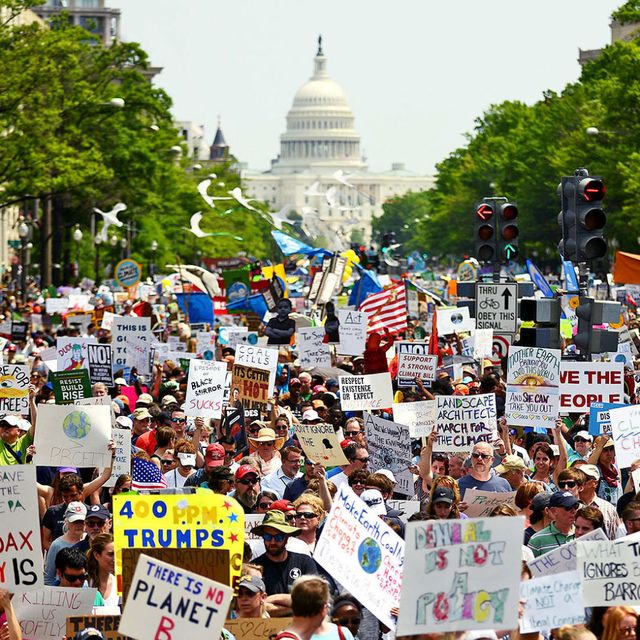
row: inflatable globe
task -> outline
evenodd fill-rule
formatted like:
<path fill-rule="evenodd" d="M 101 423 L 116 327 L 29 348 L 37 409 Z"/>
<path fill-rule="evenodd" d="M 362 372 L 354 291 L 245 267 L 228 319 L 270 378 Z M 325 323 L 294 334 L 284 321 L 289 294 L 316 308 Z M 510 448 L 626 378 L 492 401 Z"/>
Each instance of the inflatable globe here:
<path fill-rule="evenodd" d="M 372 574 L 376 572 L 381 565 L 382 557 L 381 551 L 379 545 L 374 539 L 369 537 L 363 540 L 358 549 L 358 559 L 361 566 L 366 573 Z"/>
<path fill-rule="evenodd" d="M 84 438 L 88 435 L 91 428 L 91 424 L 89 415 L 82 411 L 73 411 L 64 418 L 63 425 L 63 431 L 66 436 L 72 439 L 80 439 Z"/>

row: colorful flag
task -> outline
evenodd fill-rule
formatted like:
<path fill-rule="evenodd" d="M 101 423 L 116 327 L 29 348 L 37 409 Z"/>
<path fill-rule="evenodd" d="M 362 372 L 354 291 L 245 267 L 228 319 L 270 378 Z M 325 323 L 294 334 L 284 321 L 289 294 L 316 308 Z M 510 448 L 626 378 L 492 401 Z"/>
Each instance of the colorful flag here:
<path fill-rule="evenodd" d="M 167 482 L 159 468 L 152 462 L 139 458 L 133 458 L 132 463 L 132 482 L 131 486 L 132 490 L 137 491 L 161 489 L 167 488 Z"/>
<path fill-rule="evenodd" d="M 367 314 L 369 318 L 367 333 L 383 332 L 385 328 L 391 333 L 399 333 L 407 329 L 406 291 L 404 281 L 383 291 L 369 296 L 360 306 L 358 310 Z"/>

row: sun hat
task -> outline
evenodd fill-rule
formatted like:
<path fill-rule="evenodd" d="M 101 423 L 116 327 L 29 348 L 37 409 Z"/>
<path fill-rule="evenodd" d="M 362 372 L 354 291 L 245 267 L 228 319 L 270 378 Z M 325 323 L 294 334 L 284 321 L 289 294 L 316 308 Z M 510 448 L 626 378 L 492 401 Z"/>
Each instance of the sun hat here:
<path fill-rule="evenodd" d="M 264 533 L 264 528 L 269 527 L 289 535 L 296 536 L 301 533 L 301 529 L 287 524 L 285 514 L 281 511 L 275 510 L 271 510 L 266 513 L 262 523 L 252 528 L 250 533 L 260 536 Z"/>
<path fill-rule="evenodd" d="M 248 438 L 249 443 L 256 449 L 258 445 L 260 443 L 275 441 L 275 446 L 278 450 L 283 446 L 285 439 L 284 437 L 278 437 L 273 429 L 266 427 L 260 429 L 257 436 Z"/>

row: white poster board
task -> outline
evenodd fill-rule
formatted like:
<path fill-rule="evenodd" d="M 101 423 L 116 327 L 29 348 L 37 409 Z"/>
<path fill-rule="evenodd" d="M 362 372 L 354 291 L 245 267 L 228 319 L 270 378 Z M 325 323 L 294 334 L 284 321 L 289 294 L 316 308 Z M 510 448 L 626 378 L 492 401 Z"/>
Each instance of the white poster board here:
<path fill-rule="evenodd" d="M 380 374 L 338 376 L 342 411 L 370 410 L 391 407 L 393 403 L 393 394 L 390 373 L 378 373 Z"/>
<path fill-rule="evenodd" d="M 95 339 L 90 339 L 78 337 L 68 337 L 65 336 L 57 338 L 56 342 L 57 360 L 57 371 L 70 371 L 80 369 L 88 369 L 87 354 L 87 345 L 91 342 L 96 342 Z"/>
<path fill-rule="evenodd" d="M 406 472 L 412 459 L 411 450 L 411 438 L 407 426 L 378 417 L 364 411 L 364 424 L 369 457 L 369 471 L 374 472 L 380 469 L 389 469 L 394 475 Z"/>
<path fill-rule="evenodd" d="M 396 351 L 398 358 L 398 370 L 397 374 L 399 386 L 414 386 L 416 377 L 425 382 L 429 382 L 435 380 L 439 356 L 428 354 L 428 343 L 400 342 L 396 344 Z"/>
<path fill-rule="evenodd" d="M 127 353 L 127 340 L 133 342 L 136 338 L 150 344 L 152 337 L 150 330 L 151 326 L 151 319 L 147 317 L 114 316 L 112 320 L 112 333 L 113 367 L 114 371 L 129 367 L 135 366 L 131 359 Z M 103 317 L 103 326 L 107 315 L 106 311 Z"/>
<path fill-rule="evenodd" d="M 337 349 L 338 353 L 345 355 L 362 355 L 365 349 L 367 328 L 368 324 L 368 316 L 366 313 L 352 310 L 339 309 L 337 313 L 339 321 L 339 329 L 340 343 Z"/>
<path fill-rule="evenodd" d="M 481 442 L 492 443 L 497 436 L 497 417 L 495 395 L 491 393 L 465 396 L 436 396 L 436 424 L 438 436 L 434 447 L 435 451 L 455 452 L 459 451 L 466 452 L 471 451 L 476 444 Z"/>
<path fill-rule="evenodd" d="M 438 308 L 437 315 L 437 327 L 438 335 L 448 335 L 456 333 L 467 332 L 472 331 L 475 327 L 475 320 L 470 317 L 469 307 L 456 307 L 454 308 Z"/>
<path fill-rule="evenodd" d="M 491 359 L 493 355 L 493 328 L 487 328 L 485 329 L 475 329 L 473 336 L 473 341 L 472 354 L 473 358 L 479 361 L 486 358 Z"/>
<path fill-rule="evenodd" d="M 574 412 L 579 413 L 587 412 L 592 402 L 619 403 L 624 403 L 624 394 L 623 363 L 614 363 L 562 361 L 560 373 L 560 412 L 565 414 Z"/>
<path fill-rule="evenodd" d="M 0 366 L 0 416 L 11 414 L 29 415 L 29 367 L 26 365 L 5 364 Z"/>
<path fill-rule="evenodd" d="M 476 517 L 489 517 L 493 509 L 503 504 L 515 506 L 515 491 L 507 492 L 494 492 L 468 488 L 464 494 L 464 501 L 469 505 L 464 514 L 471 518 Z"/>
<path fill-rule="evenodd" d="M 220 419 L 224 395 L 227 366 L 225 362 L 214 362 L 205 360 L 193 359 L 190 363 L 184 409 L 187 416 Z"/>
<path fill-rule="evenodd" d="M 324 423 L 319 424 L 295 424 L 295 433 L 305 454 L 306 458 L 320 464 L 325 467 L 347 465 L 348 461 L 343 452 L 332 424 Z"/>
<path fill-rule="evenodd" d="M 426 400 L 426 401 L 399 403 L 393 403 L 393 411 L 394 421 L 409 427 L 410 436 L 416 438 L 430 435 L 434 428 L 436 423 L 436 400 Z"/>
<path fill-rule="evenodd" d="M 241 343 L 237 345 L 234 362 L 237 364 L 253 367 L 269 371 L 269 378 L 268 397 L 272 397 L 275 384 L 276 373 L 278 360 L 278 350 L 274 348 L 255 346 Z"/>
<path fill-rule="evenodd" d="M 614 441 L 616 456 L 616 464 L 619 469 L 628 468 L 639 457 L 638 453 L 640 449 L 640 405 L 630 405 L 623 407 L 610 410 L 611 430 L 611 436 Z"/>
<path fill-rule="evenodd" d="M 299 351 L 300 368 L 305 369 L 310 369 L 316 367 L 331 367 L 331 356 L 329 344 L 324 342 L 325 334 L 326 336 L 324 327 L 299 327 L 296 332 L 297 338 L 296 338 Z"/>

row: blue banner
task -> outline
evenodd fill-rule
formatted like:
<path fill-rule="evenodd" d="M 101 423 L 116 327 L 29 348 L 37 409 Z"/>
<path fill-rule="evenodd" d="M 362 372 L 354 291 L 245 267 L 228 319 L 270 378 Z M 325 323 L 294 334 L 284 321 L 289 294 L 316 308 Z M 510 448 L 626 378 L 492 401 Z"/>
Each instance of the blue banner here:
<path fill-rule="evenodd" d="M 614 403 L 592 402 L 590 406 L 589 421 L 589 433 L 594 436 L 602 434 L 610 435 L 611 433 L 610 410 L 627 406 L 626 404 Z"/>

